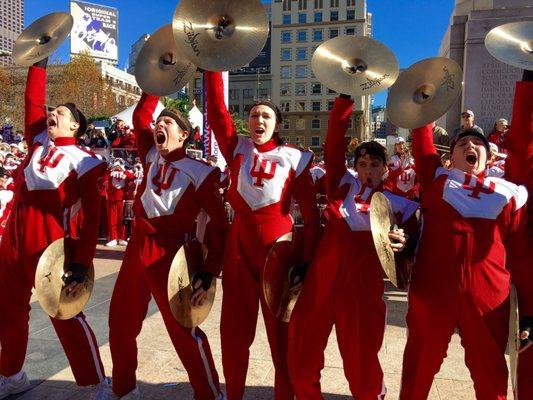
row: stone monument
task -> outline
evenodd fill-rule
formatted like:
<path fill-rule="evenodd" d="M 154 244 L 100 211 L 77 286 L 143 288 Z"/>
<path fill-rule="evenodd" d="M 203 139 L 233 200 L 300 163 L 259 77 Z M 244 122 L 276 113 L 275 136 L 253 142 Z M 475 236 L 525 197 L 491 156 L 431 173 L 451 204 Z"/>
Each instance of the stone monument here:
<path fill-rule="evenodd" d="M 475 115 L 475 123 L 484 129 L 486 136 L 491 132 L 495 121 L 499 118 L 511 119 L 512 108 L 516 81 L 521 79 L 522 71 L 502 63 L 491 56 L 486 49 L 484 43 L 485 36 L 492 28 L 507 23 L 528 20 L 533 20 L 533 2 L 529 0 L 456 0 L 455 9 L 451 18 L 449 27 L 443 39 L 440 50 L 440 56 L 449 57 L 462 66 L 464 73 L 464 84 L 462 96 L 457 102 L 439 121 L 439 125 L 443 126 L 451 134 L 460 124 L 460 114 L 463 109 L 471 109 Z"/>

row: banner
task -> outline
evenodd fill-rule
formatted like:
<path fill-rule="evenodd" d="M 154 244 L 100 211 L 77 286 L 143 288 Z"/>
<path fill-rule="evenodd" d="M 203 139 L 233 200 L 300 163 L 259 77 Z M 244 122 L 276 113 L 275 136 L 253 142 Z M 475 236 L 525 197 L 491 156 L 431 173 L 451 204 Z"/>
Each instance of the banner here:
<path fill-rule="evenodd" d="M 109 60 L 116 64 L 118 61 L 118 10 L 115 8 L 78 1 L 71 1 L 70 5 L 71 9 L 71 13 L 74 19 L 74 25 L 71 34 L 71 55 L 83 52 L 87 52 L 94 58 Z"/>
<path fill-rule="evenodd" d="M 220 150 L 213 131 L 212 132 L 211 128 L 208 123 L 207 118 L 209 111 L 206 104 L 206 95 L 205 80 L 203 86 L 203 90 L 204 94 L 203 97 L 204 119 L 204 123 L 203 140 L 205 152 L 205 156 L 212 155 L 217 156 L 217 165 L 223 172 L 225 169 L 227 164 Z M 222 73 L 223 82 L 224 86 L 224 99 L 227 109 L 229 102 L 229 74 L 227 71 Z"/>

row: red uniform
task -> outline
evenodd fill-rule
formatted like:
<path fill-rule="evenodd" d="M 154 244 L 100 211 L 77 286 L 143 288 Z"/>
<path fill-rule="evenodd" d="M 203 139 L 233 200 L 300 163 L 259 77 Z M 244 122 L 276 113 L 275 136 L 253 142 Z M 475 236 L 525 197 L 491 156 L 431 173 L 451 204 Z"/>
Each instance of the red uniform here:
<path fill-rule="evenodd" d="M 35 278 L 35 271 L 39 258 L 48 245 L 57 239 L 70 235 L 70 212 L 75 205 L 80 204 L 84 214 L 93 217 L 84 219 L 83 225 L 79 233 L 73 262 L 90 265 L 94 256 L 97 236 L 99 203 L 97 185 L 105 170 L 105 163 L 93 154 L 76 145 L 76 138 L 57 138 L 54 142 L 49 138 L 46 129 L 45 92 L 47 70 L 30 66 L 25 95 L 25 132 L 29 150 L 28 156 L 17 172 L 15 179 L 15 194 L 14 205 L 0 245 L 0 374 L 11 377 L 22 369 L 25 356 L 28 336 L 29 302 Z M 77 385 L 90 385 L 100 383 L 105 377 L 95 338 L 82 313 L 69 320 L 50 319 L 68 357 Z"/>
<path fill-rule="evenodd" d="M 122 167 L 118 166 L 119 167 L 114 167 L 107 171 L 104 180 L 107 184 L 107 212 L 108 220 L 109 240 L 125 240 L 125 228 L 123 223 L 124 205 L 124 201 L 126 198 L 127 191 L 130 190 L 130 186 L 135 178 L 135 175 L 131 172 L 126 170 Z"/>
<path fill-rule="evenodd" d="M 416 180 L 416 173 L 413 159 L 408 156 L 402 157 L 395 153 L 391 158 L 389 165 L 389 172 L 387 182 L 387 186 L 393 193 L 413 200 L 418 194 L 418 186 Z"/>
<path fill-rule="evenodd" d="M 345 375 L 348 380 L 352 394 L 358 400 L 383 399 L 386 393 L 378 353 L 382 343 L 386 320 L 386 307 L 382 298 L 384 289 L 382 268 L 375 250 L 370 229 L 370 201 L 373 194 L 383 188 L 372 189 L 364 184 L 347 170 L 344 159 L 344 139 L 352 109 L 353 100 L 338 98 L 331 113 L 325 151 L 328 204 L 326 211 L 327 224 L 315 260 L 308 271 L 303 289 L 292 315 L 290 325 L 289 362 L 291 377 L 298 399 L 306 400 L 323 399 L 320 386 L 320 372 L 324 365 L 324 353 L 333 325 L 335 325 L 339 348 L 343 361 Z M 385 191 L 385 195 L 389 199 L 398 224 L 417 223 L 413 216 L 419 204 Z"/>
<path fill-rule="evenodd" d="M 209 250 L 205 265 L 206 270 L 217 276 L 220 270 L 227 224 L 224 208 L 218 190 L 219 170 L 186 156 L 184 148 L 174 151 L 163 157 L 158 153 L 154 144 L 151 127 L 152 115 L 158 103 L 158 97 L 143 94 L 134 112 L 133 118 L 139 152 L 145 173 L 136 205 L 136 222 L 115 287 L 111 302 L 109 323 L 110 327 L 110 345 L 113 362 L 113 391 L 121 397 L 135 389 L 137 358 L 136 336 L 140 333 L 151 296 L 155 299 L 173 344 L 187 372 L 197 400 L 209 400 L 221 397 L 218 375 L 215 369 L 207 337 L 199 328 L 188 329 L 179 325 L 172 315 L 167 295 L 168 276 L 172 260 L 192 230 L 198 214 L 202 208 L 209 214 L 210 222 L 207 229 L 218 233 L 209 235 L 211 240 L 206 244 Z"/>
<path fill-rule="evenodd" d="M 508 372 L 504 356 L 508 333 L 510 278 L 509 269 L 524 270 L 526 257 L 525 212 L 524 207 L 527 197 L 525 188 L 496 177 L 473 176 L 458 169 L 444 170 L 432 141 L 432 128 L 428 126 L 413 130 L 413 150 L 422 192 L 423 232 L 419 244 L 409 292 L 409 310 L 407 315 L 408 339 L 404 355 L 401 400 L 419 400 L 427 398 L 434 376 L 438 372 L 453 332 L 458 327 L 465 353 L 465 362 L 471 373 L 477 398 L 481 400 L 506 400 Z M 520 300 L 531 312 L 532 277 L 517 289 Z"/>
<path fill-rule="evenodd" d="M 254 339 L 259 303 L 262 308 L 275 369 L 275 399 L 293 399 L 293 393 L 289 377 L 286 358 L 288 326 L 277 319 L 266 307 L 262 293 L 262 272 L 266 258 L 273 244 L 278 238 L 292 230 L 293 222 L 289 213 L 292 196 L 296 198 L 305 221 L 303 261 L 311 261 L 319 228 L 315 194 L 309 170 L 313 154 L 288 146 L 279 145 L 277 137 L 262 145 L 255 145 L 251 139 L 237 134 L 223 99 L 223 85 L 220 73 L 206 72 L 208 121 L 215 134 L 218 143 L 231 172 L 230 186 L 226 197 L 235 211 L 235 216 L 227 242 L 224 262 L 221 328 L 222 357 L 228 400 L 241 400 L 244 393 L 250 347 Z"/>

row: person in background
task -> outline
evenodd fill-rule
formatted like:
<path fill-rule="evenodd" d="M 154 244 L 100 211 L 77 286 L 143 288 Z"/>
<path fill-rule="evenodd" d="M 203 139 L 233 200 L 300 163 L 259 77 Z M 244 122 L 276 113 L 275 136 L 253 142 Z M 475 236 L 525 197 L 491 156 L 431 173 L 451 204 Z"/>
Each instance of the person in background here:
<path fill-rule="evenodd" d="M 495 123 L 492 132 L 488 136 L 488 141 L 497 145 L 500 152 L 505 154 L 507 151 L 506 144 L 505 144 L 507 133 L 509 129 L 509 125 L 507 120 L 503 118 L 499 118 Z"/>
<path fill-rule="evenodd" d="M 453 141 L 458 134 L 465 130 L 473 130 L 477 131 L 482 134 L 484 133 L 481 127 L 477 126 L 474 122 L 475 117 L 473 111 L 467 109 L 461 113 L 461 126 L 455 130 L 453 134 L 449 141 Z"/>

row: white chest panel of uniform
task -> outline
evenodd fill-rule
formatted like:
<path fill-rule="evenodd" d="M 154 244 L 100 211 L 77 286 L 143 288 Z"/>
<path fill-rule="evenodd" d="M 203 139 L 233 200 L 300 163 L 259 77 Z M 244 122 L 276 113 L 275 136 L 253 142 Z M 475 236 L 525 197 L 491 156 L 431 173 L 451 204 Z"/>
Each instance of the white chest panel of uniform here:
<path fill-rule="evenodd" d="M 443 175 L 447 175 L 443 191 L 443 199 L 455 209 L 462 216 L 466 218 L 482 218 L 495 220 L 512 198 L 515 199 L 517 209 L 523 206 L 527 200 L 527 190 L 522 186 L 518 186 L 501 178 L 493 177 L 477 177 L 466 173 L 457 169 L 447 170 L 443 168 L 438 168 L 436 172 L 436 177 Z"/>
<path fill-rule="evenodd" d="M 414 162 L 412 158 L 408 157 L 404 158 L 403 159 L 396 154 L 391 157 L 391 162 L 389 165 L 392 170 L 402 169 L 402 173 L 396 178 L 396 187 L 404 192 L 408 191 L 414 187 L 415 183 L 416 174 L 413 168 Z"/>
<path fill-rule="evenodd" d="M 5 189 L 0 189 L 0 218 L 3 217 L 4 212 L 8 203 L 13 199 L 14 195 L 13 191 Z"/>
<path fill-rule="evenodd" d="M 344 219 L 352 231 L 370 231 L 370 200 L 372 193 L 372 189 L 368 186 L 362 184 L 359 179 L 347 171 L 341 180 L 339 187 L 348 184 L 350 188 L 339 210 Z M 409 200 L 403 197 L 395 195 L 387 191 L 382 192 L 387 197 L 390 202 L 393 214 L 401 213 L 403 217 L 401 221 L 396 221 L 396 223 L 403 223 L 418 209 L 418 203 Z"/>
<path fill-rule="evenodd" d="M 191 184 L 195 189 L 198 189 L 207 176 L 214 170 L 214 168 L 189 158 L 185 157 L 175 161 L 168 162 L 159 154 L 154 146 L 149 152 L 146 158 L 146 165 L 149 165 L 146 177 L 146 187 L 141 197 L 141 201 L 146 214 L 149 218 L 153 218 L 172 215 L 186 190 Z"/>
<path fill-rule="evenodd" d="M 256 149 L 251 139 L 244 137 L 239 137 L 237 146 L 234 155 L 243 154 L 243 160 L 240 167 L 237 185 L 237 190 L 249 206 L 254 211 L 269 205 L 274 204 L 280 201 L 285 184 L 292 170 L 296 177 L 300 175 L 311 160 L 311 153 L 305 152 L 286 146 L 279 146 L 273 150 L 261 153 Z"/>
<path fill-rule="evenodd" d="M 55 146 L 53 141 L 49 138 L 46 131 L 35 137 L 34 142 L 42 144 L 35 149 L 28 164 L 24 170 L 25 181 L 29 191 L 40 190 L 55 190 L 62 184 L 69 175 L 76 173 L 78 178 L 98 165 L 104 163 L 101 159 L 92 156 L 86 151 L 75 145 Z"/>
<path fill-rule="evenodd" d="M 111 184 L 111 185 L 117 189 L 121 189 L 125 187 L 127 176 L 125 172 L 121 170 L 114 170 L 110 172 Z"/>
<path fill-rule="evenodd" d="M 310 169 L 310 173 L 313 181 L 313 183 L 315 183 L 321 178 L 324 176 L 325 176 L 326 171 L 323 169 L 317 166 Z"/>

